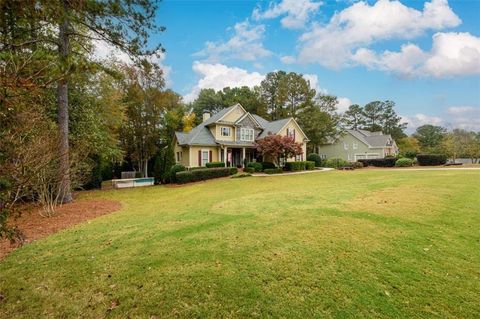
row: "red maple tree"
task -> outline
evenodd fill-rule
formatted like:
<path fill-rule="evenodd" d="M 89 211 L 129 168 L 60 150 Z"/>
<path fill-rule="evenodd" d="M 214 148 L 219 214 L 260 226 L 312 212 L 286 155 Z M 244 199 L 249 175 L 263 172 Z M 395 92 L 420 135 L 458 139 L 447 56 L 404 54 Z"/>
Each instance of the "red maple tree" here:
<path fill-rule="evenodd" d="M 264 156 L 268 155 L 272 157 L 276 165 L 280 167 L 280 159 L 285 159 L 293 157 L 299 155 L 303 154 L 302 144 L 294 141 L 294 138 L 287 136 L 283 136 L 271 134 L 262 139 L 256 142 L 256 148 L 258 152 Z"/>

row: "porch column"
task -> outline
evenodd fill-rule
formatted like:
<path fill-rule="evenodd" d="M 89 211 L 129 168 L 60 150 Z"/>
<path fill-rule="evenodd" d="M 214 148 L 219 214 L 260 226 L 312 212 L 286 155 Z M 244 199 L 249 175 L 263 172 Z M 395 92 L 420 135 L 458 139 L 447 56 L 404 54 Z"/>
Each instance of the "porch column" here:
<path fill-rule="evenodd" d="M 242 164 L 241 162 L 242 167 L 246 168 L 245 167 L 245 163 L 244 165 L 245 162 L 246 154 L 246 149 L 244 146 L 242 149 Z"/>
<path fill-rule="evenodd" d="M 223 151 L 224 153 L 224 164 L 226 168 L 227 166 L 227 160 L 228 162 L 227 155 L 227 147 L 225 146 Z"/>

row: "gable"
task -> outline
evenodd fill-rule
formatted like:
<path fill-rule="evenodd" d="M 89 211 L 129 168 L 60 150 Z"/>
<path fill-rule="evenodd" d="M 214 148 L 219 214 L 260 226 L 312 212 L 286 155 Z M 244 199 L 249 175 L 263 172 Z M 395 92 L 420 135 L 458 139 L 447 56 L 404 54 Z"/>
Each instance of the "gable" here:
<path fill-rule="evenodd" d="M 236 104 L 235 106 L 220 118 L 216 121 L 218 122 L 222 122 L 233 123 L 235 122 L 247 113 L 243 107 L 239 104 Z"/>
<path fill-rule="evenodd" d="M 287 135 L 287 129 L 294 129 L 295 131 L 295 141 L 299 142 L 303 142 L 304 140 L 308 140 L 308 138 L 303 131 L 296 121 L 292 118 L 291 118 L 277 134 L 284 136 Z"/>

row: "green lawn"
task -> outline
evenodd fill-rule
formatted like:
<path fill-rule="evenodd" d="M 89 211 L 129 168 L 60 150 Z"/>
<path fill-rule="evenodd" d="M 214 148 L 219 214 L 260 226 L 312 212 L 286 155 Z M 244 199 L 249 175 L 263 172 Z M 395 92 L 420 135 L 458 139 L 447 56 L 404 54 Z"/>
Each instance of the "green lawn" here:
<path fill-rule="evenodd" d="M 0 262 L 0 294 L 5 297 L 0 303 L 0 317 L 55 318 L 195 317 L 226 318 L 267 317 L 302 318 L 478 318 L 480 311 L 480 171 L 405 171 L 359 170 L 352 172 L 326 172 L 311 174 L 262 178 L 226 179 L 173 188 L 161 186 L 148 188 L 91 192 L 82 195 L 81 200 L 96 198 L 116 199 L 123 203 L 122 211 L 104 216 L 21 248 Z"/>

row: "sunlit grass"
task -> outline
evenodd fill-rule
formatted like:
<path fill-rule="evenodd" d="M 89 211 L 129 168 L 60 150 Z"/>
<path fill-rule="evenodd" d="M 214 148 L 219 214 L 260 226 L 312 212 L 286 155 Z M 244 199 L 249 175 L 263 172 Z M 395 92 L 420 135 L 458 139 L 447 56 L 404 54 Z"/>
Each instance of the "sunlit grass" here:
<path fill-rule="evenodd" d="M 352 172 L 328 172 L 302 175 L 220 180 L 179 187 L 156 187 L 84 193 L 80 199 L 105 198 L 120 200 L 123 205 L 122 211 L 103 217 L 23 247 L 0 262 L 0 294 L 5 297 L 0 303 L 0 317 L 93 317 L 233 317 L 412 318 L 475 318 L 480 312 L 480 173 L 473 171 L 402 171 L 360 170 Z"/>

